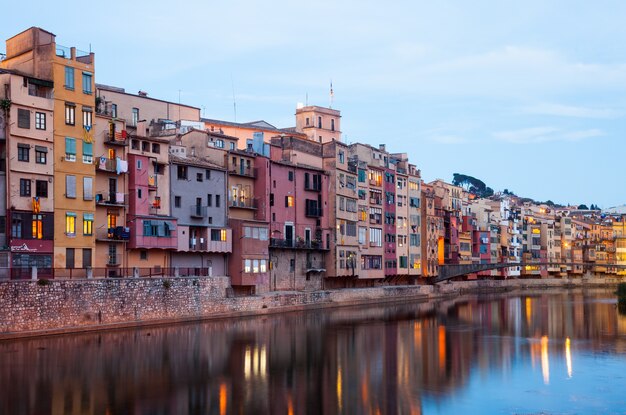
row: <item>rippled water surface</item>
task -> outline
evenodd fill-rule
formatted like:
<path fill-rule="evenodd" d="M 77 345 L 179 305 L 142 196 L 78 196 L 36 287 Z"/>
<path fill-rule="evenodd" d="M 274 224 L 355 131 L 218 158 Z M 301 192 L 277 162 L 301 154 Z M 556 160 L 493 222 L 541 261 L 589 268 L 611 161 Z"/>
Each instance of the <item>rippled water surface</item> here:
<path fill-rule="evenodd" d="M 264 317 L 4 342 L 0 342 L 0 414 L 337 414 L 484 414 L 589 414 L 626 413 L 626 318 L 617 312 L 612 291 L 552 291 L 467 297 L 427 303 L 411 303 L 314 311 Z"/>

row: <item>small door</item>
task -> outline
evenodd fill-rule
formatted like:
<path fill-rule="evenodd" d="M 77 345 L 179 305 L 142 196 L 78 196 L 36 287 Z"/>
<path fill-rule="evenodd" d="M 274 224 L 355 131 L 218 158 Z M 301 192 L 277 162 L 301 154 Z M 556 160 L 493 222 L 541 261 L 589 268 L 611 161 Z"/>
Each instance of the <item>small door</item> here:
<path fill-rule="evenodd" d="M 293 242 L 294 234 L 294 230 L 293 225 L 285 225 L 285 240 L 286 240 L 288 244 Z"/>
<path fill-rule="evenodd" d="M 307 229 L 309 228 L 305 229 L 305 242 L 307 246 L 310 246 L 311 242 L 311 229 Z"/>

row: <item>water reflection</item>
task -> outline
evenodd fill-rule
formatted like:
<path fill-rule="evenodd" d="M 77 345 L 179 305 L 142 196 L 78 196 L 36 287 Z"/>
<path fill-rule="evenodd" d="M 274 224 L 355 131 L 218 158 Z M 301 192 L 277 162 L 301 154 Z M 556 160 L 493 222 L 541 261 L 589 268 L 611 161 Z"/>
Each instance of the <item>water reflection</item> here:
<path fill-rule="evenodd" d="M 477 296 L 428 303 L 344 309 L 126 331 L 77 335 L 0 343 L 0 413 L 15 414 L 237 414 L 242 413 L 313 414 L 326 413 L 367 414 L 394 414 L 449 413 L 481 407 L 483 412 L 539 412 L 543 410 L 572 408 L 579 411 L 610 412 L 623 408 L 626 365 L 626 317 L 618 313 L 610 291 L 554 291 L 523 295 Z M 594 389 L 589 384 L 604 388 L 591 399 L 579 399 Z"/>

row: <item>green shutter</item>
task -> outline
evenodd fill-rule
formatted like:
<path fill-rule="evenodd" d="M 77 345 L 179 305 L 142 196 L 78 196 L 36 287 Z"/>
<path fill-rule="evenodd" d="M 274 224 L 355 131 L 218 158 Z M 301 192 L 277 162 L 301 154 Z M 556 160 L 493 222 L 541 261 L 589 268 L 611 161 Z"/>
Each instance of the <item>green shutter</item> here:
<path fill-rule="evenodd" d="M 65 140 L 65 150 L 66 154 L 71 154 L 75 155 L 76 153 L 76 141 L 74 138 L 66 137 Z"/>
<path fill-rule="evenodd" d="M 93 143 L 91 143 L 83 142 L 83 155 L 88 156 L 93 156 Z"/>

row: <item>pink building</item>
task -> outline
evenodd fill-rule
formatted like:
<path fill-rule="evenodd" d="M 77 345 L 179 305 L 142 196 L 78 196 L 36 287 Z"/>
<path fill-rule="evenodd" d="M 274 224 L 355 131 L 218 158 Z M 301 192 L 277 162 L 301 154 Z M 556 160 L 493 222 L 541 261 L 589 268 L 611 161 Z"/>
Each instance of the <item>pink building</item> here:
<path fill-rule="evenodd" d="M 325 256 L 330 247 L 330 236 L 328 218 L 328 175 L 321 169 L 299 163 L 294 156 L 289 160 L 284 160 L 282 148 L 273 141 L 270 168 L 270 253 L 272 268 L 270 284 L 272 290 L 319 289 L 323 287 L 322 282 L 325 272 Z"/>
<path fill-rule="evenodd" d="M 396 237 L 396 178 L 395 169 L 386 168 L 384 172 L 384 184 L 383 189 L 384 193 L 383 197 L 384 203 L 384 226 L 383 230 L 384 236 L 384 250 L 385 272 L 385 276 L 395 276 L 398 272 L 398 263 L 396 251 Z"/>

